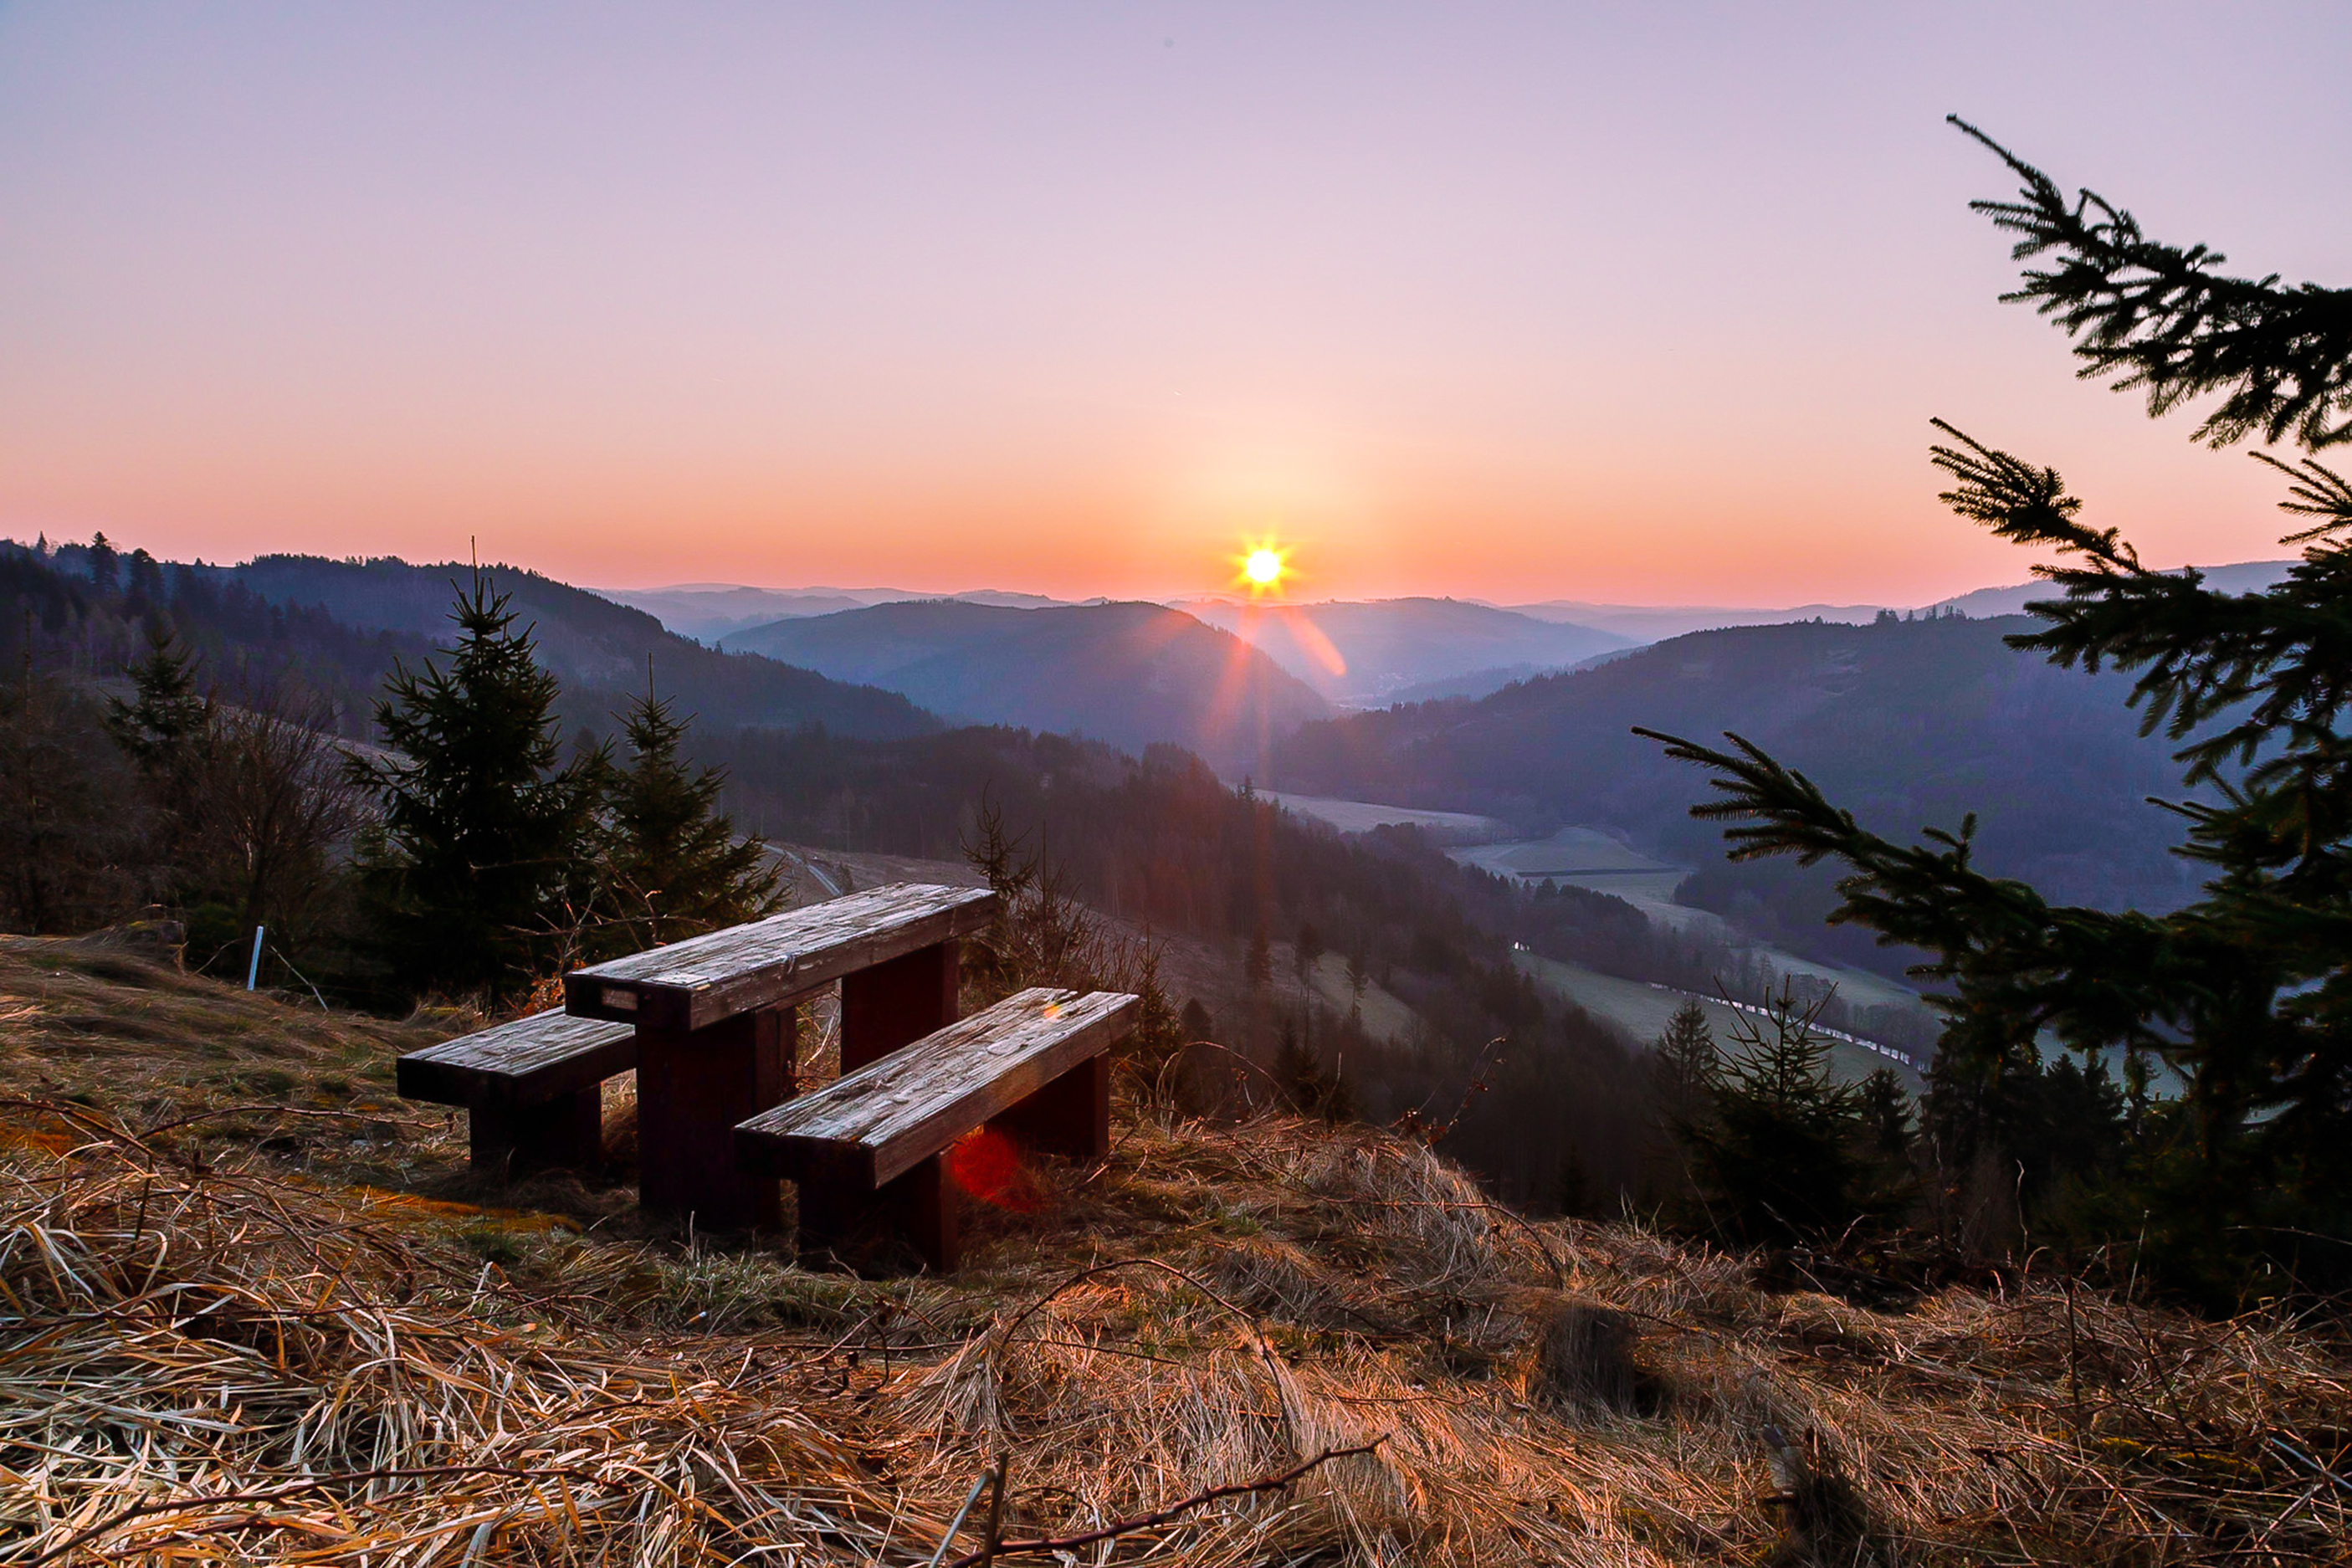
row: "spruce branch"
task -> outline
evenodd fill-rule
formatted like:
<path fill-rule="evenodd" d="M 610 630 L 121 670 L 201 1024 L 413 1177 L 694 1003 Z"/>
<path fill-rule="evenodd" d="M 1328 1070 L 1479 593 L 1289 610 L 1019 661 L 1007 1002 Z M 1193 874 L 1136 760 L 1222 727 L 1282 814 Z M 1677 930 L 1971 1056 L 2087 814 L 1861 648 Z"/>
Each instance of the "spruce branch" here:
<path fill-rule="evenodd" d="M 2116 390 L 2146 389 L 2150 416 L 2166 415 L 2191 398 L 2220 393 L 2223 398 L 2195 433 L 2217 448 L 2257 434 L 2271 444 L 2290 438 L 2312 451 L 2352 438 L 2352 289 L 2280 285 L 2278 274 L 2250 279 L 2218 273 L 2227 256 L 2202 245 L 2182 248 L 2148 238 L 2135 216 L 2084 188 L 2070 202 L 2053 179 L 1956 114 L 1947 121 L 2000 157 L 2021 182 L 2018 200 L 1971 202 L 1971 208 L 2017 237 L 2011 255 L 2020 261 L 2054 254 L 2053 265 L 2024 271 L 2022 287 L 2002 297 L 2053 317 L 2074 341 L 2084 379 L 2111 380 Z"/>
<path fill-rule="evenodd" d="M 1987 447 L 1942 418 L 1930 421 L 1959 445 L 1932 445 L 1932 461 L 1958 482 L 1938 497 L 1961 516 L 1988 525 L 1996 535 L 2021 544 L 2052 546 L 2089 558 L 2101 574 L 2146 573 L 2131 547 L 2120 540 L 2117 530 L 2093 531 L 2074 521 L 2082 500 L 2067 492 L 2062 477 L 2054 468 L 2037 468 L 2008 453 Z"/>
<path fill-rule="evenodd" d="M 2283 511 L 2324 519 L 2320 523 L 2283 536 L 2281 543 L 2308 543 L 2352 523 L 2352 483 L 2310 457 L 2293 466 L 2267 453 L 2255 452 L 2248 455 L 2284 474 L 2290 481 L 2289 499 L 2278 503 Z"/>

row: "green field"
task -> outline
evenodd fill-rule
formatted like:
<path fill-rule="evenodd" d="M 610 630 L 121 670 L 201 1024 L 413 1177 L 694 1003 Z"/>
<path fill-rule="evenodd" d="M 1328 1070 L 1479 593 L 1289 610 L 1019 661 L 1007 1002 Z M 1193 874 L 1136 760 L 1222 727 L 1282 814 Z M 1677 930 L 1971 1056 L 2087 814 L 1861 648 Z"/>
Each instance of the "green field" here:
<path fill-rule="evenodd" d="M 1687 998 L 1685 994 L 1594 972 L 1580 966 L 1522 952 L 1514 953 L 1514 963 L 1546 989 L 1619 1028 L 1645 1048 L 1656 1040 L 1673 1012 Z M 1925 1086 L 1917 1074 L 1898 1063 L 1856 1046 L 1832 1041 L 1832 1069 L 1840 1079 L 1855 1082 L 1878 1067 L 1891 1068 L 1916 1091 Z M 1737 1050 L 1738 1026 L 1758 1022 L 1718 1000 L 1699 998 L 1720 1048 Z"/>

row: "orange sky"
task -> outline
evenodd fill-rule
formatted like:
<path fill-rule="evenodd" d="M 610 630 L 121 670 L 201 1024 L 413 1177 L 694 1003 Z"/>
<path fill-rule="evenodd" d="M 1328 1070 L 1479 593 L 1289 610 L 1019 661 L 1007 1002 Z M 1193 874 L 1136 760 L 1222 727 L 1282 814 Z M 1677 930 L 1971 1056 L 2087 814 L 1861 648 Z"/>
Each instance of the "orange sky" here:
<path fill-rule="evenodd" d="M 2159 563 L 2277 555 L 2276 486 L 2242 454 L 2205 454 L 2117 395 L 2076 382 L 2056 331 L 1995 297 L 2011 276 L 2002 242 L 1964 203 L 2006 193 L 1997 164 L 1939 123 L 1963 109 L 2070 182 L 2093 182 L 2170 237 L 2215 240 L 2246 270 L 2352 282 L 2345 160 L 2244 158 L 2246 146 L 2343 147 L 2352 111 L 2333 78 L 2352 32 L 2341 7 L 2281 5 L 2220 37 L 2194 7 L 1883 15 L 1875 10 L 1300 6 L 594 10 L 441 6 L 139 13 L 35 5 L 0 15 L 0 533 L 111 537 L 171 556 L 233 559 L 267 550 L 504 559 L 604 586 L 709 581 L 1163 595 L 1222 589 L 1244 535 L 1293 542 L 1297 594 L 1727 603 L 1921 602 L 2025 575 L 2020 556 L 1940 510 L 1925 454 L 1931 414 L 2053 464 Z"/>

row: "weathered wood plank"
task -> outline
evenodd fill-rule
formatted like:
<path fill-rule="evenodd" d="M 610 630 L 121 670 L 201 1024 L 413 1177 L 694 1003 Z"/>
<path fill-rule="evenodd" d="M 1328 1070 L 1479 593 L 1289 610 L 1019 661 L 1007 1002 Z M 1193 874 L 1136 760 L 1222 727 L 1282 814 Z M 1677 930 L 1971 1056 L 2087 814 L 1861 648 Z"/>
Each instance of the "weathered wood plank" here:
<path fill-rule="evenodd" d="M 460 1106 L 474 1104 L 487 1090 L 506 1104 L 522 1105 L 552 1100 L 587 1088 L 636 1066 L 635 1033 L 627 1026 L 549 1010 L 402 1056 L 395 1066 L 396 1090 L 403 1098 Z"/>
<path fill-rule="evenodd" d="M 571 1015 L 677 1030 L 696 1030 L 740 1014 L 779 1004 L 862 969 L 984 929 L 995 916 L 999 898 L 992 890 L 919 884 L 899 884 L 850 895 L 574 972 L 564 978 L 566 1009 Z"/>
<path fill-rule="evenodd" d="M 1132 1028 L 1138 999 L 1132 994 L 1032 988 L 963 1019 L 827 1086 L 740 1124 L 735 1131 L 737 1154 L 749 1167 L 791 1176 L 807 1173 L 877 1188 L 1109 1047 Z"/>

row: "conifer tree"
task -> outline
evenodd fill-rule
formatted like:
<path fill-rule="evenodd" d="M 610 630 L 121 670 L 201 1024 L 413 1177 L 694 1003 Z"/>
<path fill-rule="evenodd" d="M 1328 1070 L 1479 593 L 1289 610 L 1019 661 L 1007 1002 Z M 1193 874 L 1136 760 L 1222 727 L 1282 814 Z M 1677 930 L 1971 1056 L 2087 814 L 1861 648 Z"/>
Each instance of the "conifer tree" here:
<path fill-rule="evenodd" d="M 1799 1005 L 1786 989 L 1769 1001 L 1762 1026 L 1743 1018 L 1734 1026 L 1741 1049 L 1719 1068 L 1709 1068 L 1706 1112 L 1675 1128 L 1691 1156 L 1692 1171 L 1715 1224 L 1736 1241 L 1785 1241 L 1841 1232 L 1870 1208 L 1861 1138 L 1864 1121 L 1860 1095 L 1830 1076 L 1831 1044 L 1813 1026 L 1822 1004 Z"/>
<path fill-rule="evenodd" d="M 1307 985 L 1318 963 L 1323 951 L 1322 940 L 1319 931 L 1310 923 L 1301 923 L 1295 942 L 1293 960 L 1296 976 L 1302 986 Z"/>
<path fill-rule="evenodd" d="M 672 717 L 669 702 L 652 692 L 635 700 L 622 722 L 627 761 L 610 770 L 605 782 L 605 815 L 609 827 L 608 884 L 616 908 L 606 947 L 625 952 L 764 917 L 780 904 L 779 874 L 768 861 L 765 844 L 755 837 L 738 840 L 731 820 L 718 808 L 726 776 L 717 768 L 694 769 L 678 754 L 688 724 Z"/>
<path fill-rule="evenodd" d="M 1704 1009 L 1696 1000 L 1685 1000 L 1675 1011 L 1654 1046 L 1652 1065 L 1654 1080 L 1669 1129 L 1683 1124 L 1695 1124 L 1705 1116 L 1720 1070 L 1717 1047 Z"/>
<path fill-rule="evenodd" d="M 376 942 L 398 983 L 416 992 L 512 994 L 530 985 L 556 952 L 558 935 L 577 922 L 561 897 L 580 859 L 593 799 L 593 769 L 578 762 L 561 767 L 553 706 L 559 685 L 533 658 L 530 631 L 478 567 L 469 592 L 459 592 L 451 616 L 460 635 L 445 665 L 395 666 L 374 712 L 389 757 L 353 760 L 355 778 L 377 796 L 381 819 L 362 839 L 358 858 L 363 902 Z"/>
<path fill-rule="evenodd" d="M 191 840 L 200 829 L 202 779 L 215 746 L 216 710 L 211 697 L 198 689 L 194 658 L 159 623 L 149 623 L 145 653 L 128 671 L 133 689 L 131 699 L 108 698 L 105 728 L 136 768 L 153 814 L 147 824 L 146 858 L 170 879 L 185 869 Z"/>
<path fill-rule="evenodd" d="M 133 689 L 133 699 L 108 698 L 107 729 L 142 772 L 153 777 L 172 773 L 186 752 L 199 742 L 213 717 L 212 699 L 198 690 L 193 658 L 161 624 L 149 624 L 146 652 L 128 671 Z"/>
<path fill-rule="evenodd" d="M 1255 930 L 1245 953 L 1244 966 L 1245 979 L 1252 987 L 1261 989 L 1270 983 L 1273 973 L 1271 949 L 1265 931 L 1261 927 Z"/>
<path fill-rule="evenodd" d="M 37 933 L 78 931 L 108 920 L 138 902 L 131 853 L 138 822 L 135 781 L 100 727 L 100 716 L 73 685 L 34 668 L 29 647 L 16 679 L 0 683 L 0 929 Z"/>
<path fill-rule="evenodd" d="M 1986 446 L 1941 422 L 1933 460 L 1952 478 L 1946 502 L 2003 538 L 2062 556 L 2042 573 L 2058 593 L 2028 607 L 2045 626 L 2008 640 L 2061 665 L 2131 671 L 2147 732 L 2163 727 L 2200 799 L 2170 805 L 2187 827 L 2179 853 L 2210 869 L 2202 900 L 2166 916 L 2053 905 L 2023 883 L 1988 876 L 1974 865 L 1975 817 L 1907 846 L 1870 832 L 1808 780 L 1735 734 L 1722 751 L 1663 734 L 1669 754 L 1709 768 L 1721 795 L 1697 813 L 1725 820 L 1734 858 L 1784 854 L 1847 867 L 1833 917 L 1936 954 L 1925 973 L 1947 984 L 1938 1081 L 1990 1085 L 2045 1029 L 2082 1054 L 2120 1049 L 2135 1083 L 2143 1057 L 2168 1062 L 2186 1087 L 2178 1102 L 2150 1109 L 2113 1235 L 2135 1247 L 2136 1264 L 2219 1307 L 2285 1279 L 2334 1287 L 2352 1280 L 2352 765 L 2343 740 L 2352 701 L 2352 483 L 2309 454 L 2295 462 L 2252 454 L 2285 476 L 2302 559 L 2265 594 L 2217 593 L 2195 572 L 2150 569 L 2115 528 L 2091 528 L 2058 473 Z M 2197 435 L 2218 448 L 2253 434 L 2314 453 L 2352 440 L 2352 290 L 2221 275 L 2220 253 L 2150 240 L 2131 216 L 2086 190 L 2071 200 L 2053 180 L 1962 123 L 2022 182 L 2019 200 L 1974 203 L 2032 261 L 2012 300 L 2033 304 L 2074 337 L 2084 376 L 2146 392 L 2151 416 L 2218 394 Z"/>

